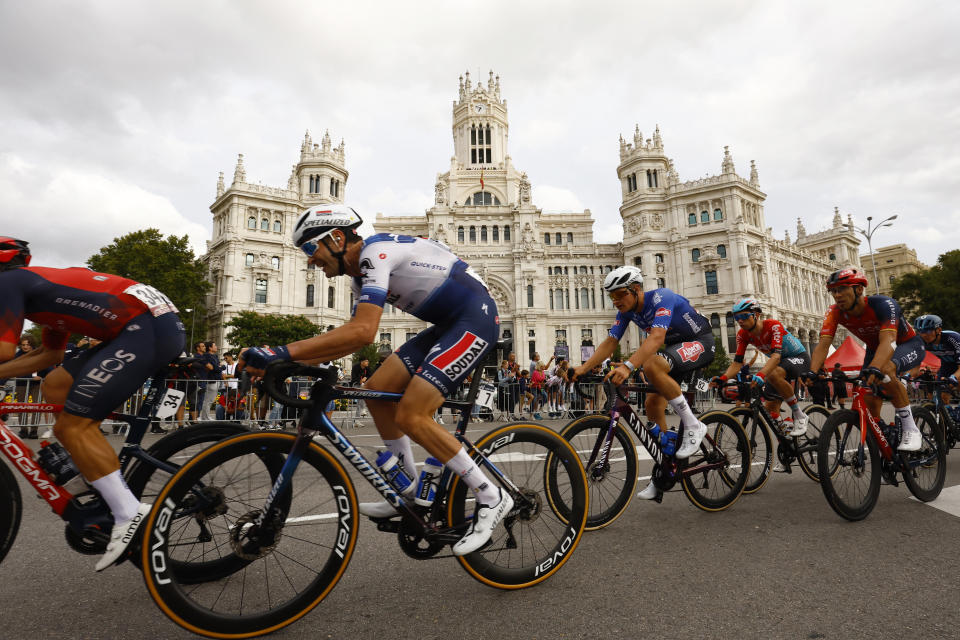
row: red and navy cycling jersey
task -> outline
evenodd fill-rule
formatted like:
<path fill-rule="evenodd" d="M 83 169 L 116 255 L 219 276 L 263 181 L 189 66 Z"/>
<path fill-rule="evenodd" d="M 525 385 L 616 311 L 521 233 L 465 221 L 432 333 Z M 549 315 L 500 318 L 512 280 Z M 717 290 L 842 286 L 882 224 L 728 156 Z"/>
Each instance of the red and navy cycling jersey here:
<path fill-rule="evenodd" d="M 915 337 L 916 332 L 903 316 L 900 306 L 893 298 L 881 295 L 874 295 L 864 298 L 865 308 L 861 316 L 853 316 L 833 305 L 826 312 L 820 335 L 834 337 L 838 325 L 844 327 L 864 342 L 867 350 L 875 352 L 879 344 L 879 333 L 884 330 L 896 330 L 896 343 L 901 344 Z"/>
<path fill-rule="evenodd" d="M 43 327 L 42 342 L 49 349 L 60 350 L 64 348 L 70 333 L 77 333 L 106 341 L 115 338 L 132 319 L 148 311 L 156 316 L 177 310 L 172 303 L 156 289 L 126 278 L 96 272 L 86 268 L 67 268 L 26 267 L 0 272 L 0 341 L 14 343 L 18 341 L 25 318 Z"/>
<path fill-rule="evenodd" d="M 616 339 L 621 340 L 629 323 L 634 321 L 644 332 L 649 332 L 651 328 L 663 328 L 667 331 L 665 340 L 670 343 L 676 340 L 691 338 L 710 331 L 709 321 L 695 310 L 686 298 L 666 288 L 659 288 L 644 293 L 644 301 L 642 309 L 638 312 L 617 313 L 615 322 L 608 334 Z"/>
<path fill-rule="evenodd" d="M 780 354 L 784 357 L 797 356 L 807 352 L 801 342 L 786 330 L 780 321 L 772 318 L 768 318 L 762 321 L 761 333 L 759 337 L 743 328 L 739 329 L 736 335 L 736 347 L 735 362 L 743 362 L 747 346 L 752 343 L 760 351 L 768 356 L 774 353 Z"/>

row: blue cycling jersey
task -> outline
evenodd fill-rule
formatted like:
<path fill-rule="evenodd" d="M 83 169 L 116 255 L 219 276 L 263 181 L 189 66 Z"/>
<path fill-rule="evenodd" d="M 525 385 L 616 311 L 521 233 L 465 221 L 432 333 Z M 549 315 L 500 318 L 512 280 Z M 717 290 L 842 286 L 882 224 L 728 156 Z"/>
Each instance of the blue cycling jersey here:
<path fill-rule="evenodd" d="M 929 343 L 925 344 L 926 350 L 940 358 L 942 364 L 955 364 L 960 363 L 960 333 L 953 331 L 942 330 L 940 340 L 935 343 Z"/>
<path fill-rule="evenodd" d="M 618 313 L 614 324 L 609 331 L 609 335 L 620 341 L 630 321 L 636 324 L 645 332 L 657 327 L 666 329 L 665 342 L 670 343 L 680 340 L 689 339 L 710 332 L 710 325 L 708 319 L 697 313 L 686 298 L 666 288 L 658 288 L 644 293 L 644 301 L 642 309 L 638 312 Z"/>

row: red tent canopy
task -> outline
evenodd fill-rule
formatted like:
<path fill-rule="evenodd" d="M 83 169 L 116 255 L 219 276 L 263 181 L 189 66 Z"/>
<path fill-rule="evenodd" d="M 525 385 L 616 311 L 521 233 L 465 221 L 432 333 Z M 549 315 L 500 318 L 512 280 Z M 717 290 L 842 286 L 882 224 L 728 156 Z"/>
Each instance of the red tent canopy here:
<path fill-rule="evenodd" d="M 858 371 L 861 369 L 865 355 L 865 348 L 856 342 L 852 336 L 848 336 L 836 351 L 827 358 L 824 363 L 824 367 L 828 371 L 832 370 L 835 364 L 839 362 L 843 371 Z"/>

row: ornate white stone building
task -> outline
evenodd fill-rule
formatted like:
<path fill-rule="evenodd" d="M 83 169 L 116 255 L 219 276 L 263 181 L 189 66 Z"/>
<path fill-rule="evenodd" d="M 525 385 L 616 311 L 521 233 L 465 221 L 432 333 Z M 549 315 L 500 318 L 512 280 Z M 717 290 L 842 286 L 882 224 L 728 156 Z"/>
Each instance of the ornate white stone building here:
<path fill-rule="evenodd" d="M 808 235 L 798 219 L 797 241 L 775 239 L 765 223 L 762 191 L 753 161 L 749 180 L 737 175 L 729 150 L 725 148 L 719 175 L 683 183 L 666 153 L 659 129 L 646 141 L 637 129 L 630 143 L 621 138 L 618 171 L 622 192 L 623 243 L 609 244 L 595 242 L 591 212 L 545 213 L 532 201 L 530 178 L 514 166 L 508 151 L 509 116 L 498 78 L 491 73 L 487 82 L 473 85 L 468 72 L 462 77 L 451 114 L 454 151 L 448 170 L 436 176 L 434 205 L 421 216 L 375 216 L 375 231 L 431 237 L 446 243 L 483 276 L 499 306 L 503 333 L 512 337 L 520 361 L 525 364 L 535 350 L 547 357 L 558 349 L 580 362 L 583 348 L 602 341 L 615 313 L 601 287 L 604 274 L 621 263 L 641 266 L 649 288 L 668 286 L 686 296 L 711 322 L 729 350 L 736 330 L 729 310 L 735 299 L 752 294 L 806 344 L 816 343 L 823 311 L 830 303 L 822 283 L 835 268 L 859 262 L 858 243 L 850 218 L 845 224 L 836 210 L 832 228 Z M 220 179 L 214 204 L 214 236 L 206 255 L 214 288 L 209 315 L 214 338 L 225 343 L 221 325 L 240 310 L 305 314 L 323 327 L 345 322 L 352 304 L 347 279 L 326 280 L 320 272 L 307 269 L 305 257 L 291 244 L 288 231 L 299 210 L 316 202 L 343 201 L 347 179 L 343 147 L 331 148 L 328 136 L 317 146 L 306 136 L 286 189 L 247 184 L 241 156 L 230 188 Z M 381 322 L 381 341 L 396 348 L 426 325 L 388 306 Z M 625 348 L 636 348 L 641 337 L 634 327 L 625 338 Z"/>

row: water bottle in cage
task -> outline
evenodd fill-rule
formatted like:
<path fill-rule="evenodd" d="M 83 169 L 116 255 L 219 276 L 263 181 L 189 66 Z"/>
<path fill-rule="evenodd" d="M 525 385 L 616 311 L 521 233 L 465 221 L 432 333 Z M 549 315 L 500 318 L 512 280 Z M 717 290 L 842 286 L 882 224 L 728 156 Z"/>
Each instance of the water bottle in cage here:
<path fill-rule="evenodd" d="M 396 455 L 388 451 L 384 451 L 379 454 L 376 463 L 385 478 L 396 491 L 402 494 L 407 492 L 413 484 L 413 480 L 399 463 L 399 460 Z"/>
<path fill-rule="evenodd" d="M 425 462 L 422 468 L 414 500 L 418 505 L 425 506 L 431 505 L 435 499 L 436 491 L 441 473 L 443 469 L 443 463 L 433 457 L 428 457 Z"/>

